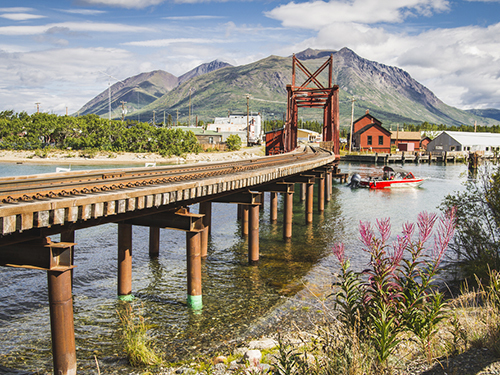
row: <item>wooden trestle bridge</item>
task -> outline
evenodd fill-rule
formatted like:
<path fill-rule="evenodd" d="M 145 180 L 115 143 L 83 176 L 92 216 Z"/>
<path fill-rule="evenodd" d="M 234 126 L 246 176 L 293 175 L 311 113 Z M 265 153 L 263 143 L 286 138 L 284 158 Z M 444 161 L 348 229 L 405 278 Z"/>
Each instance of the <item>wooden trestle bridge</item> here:
<path fill-rule="evenodd" d="M 45 270 L 48 275 L 48 284 L 54 369 L 54 374 L 76 374 L 76 354 L 73 318 L 71 269 L 78 265 L 73 264 L 73 253 L 79 249 L 75 242 L 75 230 L 110 223 L 118 223 L 117 251 L 118 255 L 118 296 L 125 299 L 132 295 L 132 225 L 150 226 L 149 252 L 153 257 L 159 254 L 159 228 L 179 229 L 186 232 L 187 266 L 187 302 L 194 310 L 202 307 L 201 259 L 207 255 L 207 245 L 211 224 L 211 209 L 213 201 L 239 204 L 242 235 L 248 236 L 248 259 L 251 264 L 259 261 L 259 209 L 263 202 L 263 192 L 271 192 L 270 206 L 271 220 L 277 221 L 277 194 L 284 194 L 283 238 L 289 240 L 292 236 L 292 206 L 295 183 L 299 183 L 306 202 L 306 223 L 312 223 L 313 211 L 313 186 L 318 185 L 318 210 L 323 212 L 325 203 L 330 199 L 333 175 L 337 173 L 338 155 L 321 149 L 308 148 L 299 152 L 226 163 L 209 163 L 192 165 L 87 171 L 4 178 L 0 179 L 0 265 Z M 199 214 L 190 213 L 189 207 L 199 203 Z M 49 236 L 60 233 L 60 242 L 52 242 Z"/>

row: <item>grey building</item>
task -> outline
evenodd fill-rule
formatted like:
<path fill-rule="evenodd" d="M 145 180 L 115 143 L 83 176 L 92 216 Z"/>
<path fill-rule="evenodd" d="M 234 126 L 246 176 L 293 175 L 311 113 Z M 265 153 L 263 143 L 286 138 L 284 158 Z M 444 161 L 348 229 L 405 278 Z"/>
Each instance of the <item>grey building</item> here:
<path fill-rule="evenodd" d="M 473 132 L 444 131 L 430 142 L 427 147 L 427 151 L 434 152 L 456 151 L 469 152 L 480 152 L 485 154 L 483 155 L 491 155 L 500 150 L 500 134 L 495 133 Z"/>

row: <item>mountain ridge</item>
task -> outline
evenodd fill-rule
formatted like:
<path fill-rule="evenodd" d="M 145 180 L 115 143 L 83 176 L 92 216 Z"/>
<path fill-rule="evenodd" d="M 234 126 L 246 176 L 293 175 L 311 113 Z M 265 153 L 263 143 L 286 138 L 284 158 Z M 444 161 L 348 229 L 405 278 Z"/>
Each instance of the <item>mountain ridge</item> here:
<path fill-rule="evenodd" d="M 333 67 L 334 83 L 339 84 L 341 126 L 350 125 L 351 97 L 355 98 L 355 117 L 362 116 L 367 109 L 387 127 L 405 123 L 420 123 L 426 121 L 431 123 L 451 125 L 472 124 L 476 121 L 484 125 L 498 124 L 499 119 L 484 117 L 477 112 L 465 111 L 447 105 L 426 87 L 411 77 L 409 73 L 400 68 L 383 64 L 365 59 L 346 47 L 339 50 L 317 50 L 309 48 L 294 55 L 312 72 L 324 63 L 328 57 L 333 56 Z M 250 95 L 251 110 L 262 112 L 266 119 L 282 119 L 282 113 L 286 111 L 286 86 L 292 82 L 292 58 L 272 55 L 268 57 L 246 65 L 234 66 L 217 60 L 200 66 L 184 74 L 177 79 L 177 85 L 165 92 L 160 96 L 148 93 L 150 101 L 127 115 L 128 118 L 152 118 L 153 112 L 164 112 L 183 121 L 188 120 L 189 113 L 205 121 L 211 121 L 215 117 L 224 116 L 228 110 L 246 110 L 247 100 L 245 96 Z M 322 111 L 301 110 L 300 116 L 306 119 L 314 119 L 322 121 Z M 297 84 L 302 83 L 301 79 L 305 77 L 297 68 Z M 317 77 L 324 82 L 327 81 L 327 71 Z M 115 106 L 114 117 L 119 115 Z M 105 96 L 101 93 L 101 101 Z M 123 100 L 118 97 L 115 101 Z M 160 89 L 155 92 L 161 94 Z"/>

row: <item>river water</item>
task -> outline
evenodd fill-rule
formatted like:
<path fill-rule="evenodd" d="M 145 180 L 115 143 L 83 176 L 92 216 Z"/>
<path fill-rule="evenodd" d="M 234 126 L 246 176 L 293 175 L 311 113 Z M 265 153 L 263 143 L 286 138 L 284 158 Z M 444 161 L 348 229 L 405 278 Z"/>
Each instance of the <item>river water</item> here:
<path fill-rule="evenodd" d="M 322 216 L 315 212 L 313 225 L 305 225 L 304 205 L 295 193 L 292 242 L 282 241 L 282 204 L 280 200 L 278 224 L 271 224 L 269 219 L 268 194 L 260 220 L 260 263 L 256 266 L 248 266 L 247 242 L 240 234 L 235 205 L 213 203 L 212 231 L 208 257 L 203 263 L 203 311 L 193 312 L 186 306 L 186 279 L 185 232 L 161 229 L 160 257 L 152 260 L 148 254 L 148 228 L 133 227 L 133 277 L 134 311 L 144 316 L 155 345 L 167 361 L 192 360 L 197 354 L 211 352 L 227 353 L 243 339 L 275 331 L 286 323 L 301 326 L 301 316 L 319 303 L 318 296 L 324 296 L 338 267 L 330 250 L 335 242 L 344 242 L 354 268 L 360 269 L 367 263 L 367 257 L 360 249 L 358 230 L 359 221 L 373 221 L 390 216 L 394 235 L 400 232 L 401 226 L 405 221 L 414 221 L 420 211 L 439 212 L 438 207 L 446 195 L 462 189 L 462 183 L 467 177 L 467 168 L 464 164 L 448 165 L 408 164 L 404 167 L 418 176 L 429 177 L 421 188 L 390 191 L 352 190 L 343 184 L 334 184 L 332 199 Z M 124 305 L 116 298 L 117 250 L 117 224 L 108 224 L 76 232 L 75 265 L 73 291 L 78 373 L 96 374 L 95 357 L 99 359 L 101 370 L 105 373 L 128 373 L 133 370 L 127 366 L 117 338 L 119 319 L 117 313 Z M 0 366 L 43 374 L 51 372 L 52 365 L 46 272 L 11 268 L 0 268 Z M 0 164 L 0 176 L 22 175 L 55 172 L 54 166 Z M 369 174 L 377 167 L 370 165 L 340 163 L 342 172 Z M 86 166 L 78 169 L 105 168 Z"/>

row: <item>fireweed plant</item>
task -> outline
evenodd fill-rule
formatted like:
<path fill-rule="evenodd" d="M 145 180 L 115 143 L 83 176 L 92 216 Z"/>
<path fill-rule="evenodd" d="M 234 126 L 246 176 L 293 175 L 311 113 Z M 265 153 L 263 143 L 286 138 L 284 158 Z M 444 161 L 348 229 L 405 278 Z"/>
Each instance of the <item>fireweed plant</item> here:
<path fill-rule="evenodd" d="M 388 358 L 401 341 L 401 332 L 409 332 L 414 334 L 429 361 L 431 340 L 437 331 L 436 325 L 444 318 L 444 308 L 443 295 L 437 288 L 434 282 L 440 270 L 439 266 L 453 236 L 455 224 L 455 210 L 451 209 L 439 219 L 436 214 L 423 212 L 418 215 L 417 223 L 405 223 L 399 236 L 389 245 L 391 234 L 391 226 L 390 219 L 377 220 L 373 227 L 370 222 L 360 222 L 359 230 L 362 249 L 370 255 L 370 261 L 367 268 L 359 273 L 350 269 L 350 260 L 346 258 L 343 244 L 335 244 L 333 251 L 341 266 L 337 291 L 333 293 L 341 322 L 346 334 L 350 334 L 357 321 L 362 323 L 357 332 L 360 340 L 368 341 L 375 351 L 379 365 L 386 366 Z"/>

